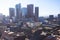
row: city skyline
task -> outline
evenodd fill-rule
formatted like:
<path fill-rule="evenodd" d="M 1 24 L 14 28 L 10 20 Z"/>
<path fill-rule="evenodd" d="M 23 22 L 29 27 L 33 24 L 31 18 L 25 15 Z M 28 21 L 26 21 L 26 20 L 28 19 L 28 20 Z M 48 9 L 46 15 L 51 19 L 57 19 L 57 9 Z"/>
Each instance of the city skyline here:
<path fill-rule="evenodd" d="M 39 16 L 49 16 L 49 15 L 55 15 L 55 16 L 60 13 L 60 5 L 59 5 L 60 3 L 59 2 L 60 2 L 60 0 L 25 0 L 25 1 L 24 0 L 17 0 L 15 1 L 15 0 L 9 0 L 9 1 L 8 0 L 1 0 L 0 3 L 2 3 L 0 4 L 1 6 L 0 6 L 0 13 L 3 13 L 4 15 L 9 15 L 9 9 L 11 7 L 15 8 L 15 5 L 19 3 L 21 3 L 22 8 L 27 6 L 28 4 L 33 4 L 35 8 L 35 6 L 37 7 L 38 6 L 39 7 Z M 33 3 L 32 1 L 34 1 Z M 8 4 L 7 4 L 8 3 Z M 2 5 L 1 4 L 2 4 Z"/>

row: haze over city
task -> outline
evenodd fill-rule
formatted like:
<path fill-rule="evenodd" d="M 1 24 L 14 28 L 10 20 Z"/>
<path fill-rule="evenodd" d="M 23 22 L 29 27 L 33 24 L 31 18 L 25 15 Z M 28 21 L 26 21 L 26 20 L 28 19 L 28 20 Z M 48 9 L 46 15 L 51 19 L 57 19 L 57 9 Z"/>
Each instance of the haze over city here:
<path fill-rule="evenodd" d="M 15 5 L 19 3 L 21 3 L 22 8 L 23 7 L 26 7 L 28 3 L 29 4 L 33 4 L 34 6 L 38 6 L 39 8 L 39 16 L 44 16 L 55 15 L 55 16 L 60 13 L 60 0 L 0 0 L 0 13 L 1 13 L 7 16 L 8 14 L 9 16 L 9 8 L 11 7 L 15 8 Z"/>
<path fill-rule="evenodd" d="M 60 40 L 60 0 L 0 0 L 0 40 Z"/>

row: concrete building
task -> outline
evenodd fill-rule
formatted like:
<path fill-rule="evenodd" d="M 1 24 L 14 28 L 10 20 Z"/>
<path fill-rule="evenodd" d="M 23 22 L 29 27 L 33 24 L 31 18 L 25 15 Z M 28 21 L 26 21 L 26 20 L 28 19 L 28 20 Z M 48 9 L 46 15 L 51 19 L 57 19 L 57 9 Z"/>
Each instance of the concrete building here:
<path fill-rule="evenodd" d="M 24 16 L 24 18 L 27 14 L 27 8 L 22 8 L 22 16 Z"/>
<path fill-rule="evenodd" d="M 49 20 L 48 18 L 49 22 L 49 23 L 53 24 L 54 16 L 55 15 L 49 15 Z"/>
<path fill-rule="evenodd" d="M 0 13 L 0 23 L 2 23 L 5 16 L 4 15 Z"/>
<path fill-rule="evenodd" d="M 29 18 L 33 18 L 33 4 L 29 4 L 28 6 L 27 4 L 27 17 Z"/>
<path fill-rule="evenodd" d="M 11 20 L 15 15 L 15 9 L 13 8 L 9 8 L 9 14 Z"/>
<path fill-rule="evenodd" d="M 17 21 L 21 20 L 22 16 L 21 9 L 21 4 L 16 4 L 16 17 Z"/>
<path fill-rule="evenodd" d="M 59 15 L 58 13 L 57 22 L 60 26 L 60 14 Z"/>
<path fill-rule="evenodd" d="M 33 20 L 38 21 L 38 20 L 39 14 L 38 16 L 39 12 L 39 7 L 35 7 L 35 19 Z"/>

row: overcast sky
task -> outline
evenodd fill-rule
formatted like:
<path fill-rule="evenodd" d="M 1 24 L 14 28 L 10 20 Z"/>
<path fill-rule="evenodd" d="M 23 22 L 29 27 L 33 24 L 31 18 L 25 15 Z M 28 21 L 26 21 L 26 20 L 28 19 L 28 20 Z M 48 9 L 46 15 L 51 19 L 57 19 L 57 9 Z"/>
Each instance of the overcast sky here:
<path fill-rule="evenodd" d="M 38 6 L 39 8 L 39 16 L 46 16 L 51 15 L 55 15 L 55 16 L 60 13 L 60 0 L 0 0 L 0 13 L 1 13 L 5 15 L 9 15 L 9 8 L 12 7 L 14 8 L 16 4 L 21 3 L 22 8 L 23 7 L 26 7 L 28 3 L 29 4 L 34 4 L 34 6 Z"/>

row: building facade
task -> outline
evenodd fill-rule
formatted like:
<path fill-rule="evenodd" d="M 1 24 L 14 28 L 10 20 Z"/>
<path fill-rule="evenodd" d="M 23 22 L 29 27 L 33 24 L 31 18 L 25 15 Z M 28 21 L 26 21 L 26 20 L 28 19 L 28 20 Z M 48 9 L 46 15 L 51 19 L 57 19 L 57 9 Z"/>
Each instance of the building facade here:
<path fill-rule="evenodd" d="M 13 8 L 9 8 L 9 12 L 10 18 L 11 20 L 15 15 L 15 9 Z"/>
<path fill-rule="evenodd" d="M 35 7 L 35 19 L 33 20 L 38 21 L 38 19 L 39 15 L 38 17 L 39 11 L 39 7 Z"/>
<path fill-rule="evenodd" d="M 16 4 L 16 18 L 18 22 L 22 17 L 21 8 L 21 4 Z"/>
<path fill-rule="evenodd" d="M 28 18 L 32 18 L 33 16 L 33 4 L 29 4 L 28 6 L 27 4 L 27 16 Z"/>

